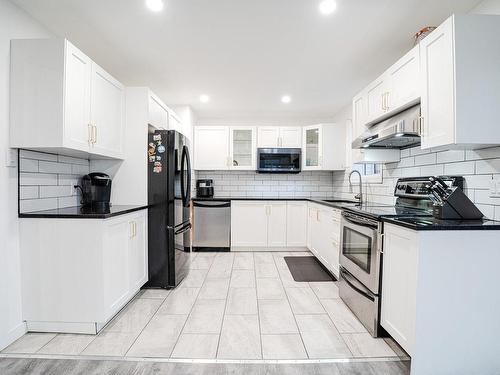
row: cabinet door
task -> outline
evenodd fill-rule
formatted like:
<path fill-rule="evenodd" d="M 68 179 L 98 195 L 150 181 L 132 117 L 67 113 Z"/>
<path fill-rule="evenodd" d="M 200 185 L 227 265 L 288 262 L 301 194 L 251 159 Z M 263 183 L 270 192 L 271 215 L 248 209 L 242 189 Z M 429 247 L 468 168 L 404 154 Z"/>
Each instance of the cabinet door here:
<path fill-rule="evenodd" d="M 388 77 L 390 84 L 390 92 L 387 98 L 387 105 L 390 111 L 391 110 L 408 105 L 409 103 L 416 102 L 420 96 L 419 83 L 420 59 L 419 48 L 418 44 L 388 70 Z"/>
<path fill-rule="evenodd" d="M 256 170 L 256 128 L 252 127 L 230 127 L 230 145 L 231 169 L 242 170 Z"/>
<path fill-rule="evenodd" d="M 94 127 L 94 142 L 90 152 L 100 155 L 118 157 L 122 156 L 123 150 L 124 126 L 124 88 L 121 84 L 95 63 L 92 63 L 92 72 L 91 117 Z"/>
<path fill-rule="evenodd" d="M 319 252 L 321 245 L 320 241 L 321 237 L 319 222 L 319 210 L 316 204 L 309 207 L 309 218 L 308 222 L 309 228 L 309 248 L 313 254 L 319 258 L 320 256 Z"/>
<path fill-rule="evenodd" d="M 352 142 L 363 134 L 366 130 L 365 125 L 367 121 L 366 106 L 367 102 L 366 93 L 364 92 L 360 94 L 353 98 L 353 104 L 352 102 L 353 110 L 353 118 L 352 122 L 353 124 Z"/>
<path fill-rule="evenodd" d="M 301 148 L 302 144 L 302 127 L 280 127 L 279 143 L 279 147 L 290 148 Z"/>
<path fill-rule="evenodd" d="M 91 82 L 92 60 L 70 43 L 66 41 L 65 82 L 65 92 L 64 99 L 65 103 L 64 114 L 64 143 L 70 148 L 85 151 L 89 151 L 90 135 L 90 126 L 91 120 L 90 116 L 91 110 Z"/>
<path fill-rule="evenodd" d="M 454 81 L 453 23 L 453 18 L 449 18 L 420 43 L 421 63 L 421 78 L 422 90 L 421 95 L 422 133 L 422 142 L 421 146 L 423 149 L 450 144 L 454 143 L 455 114 L 454 101 L 455 86 Z"/>
<path fill-rule="evenodd" d="M 322 125 L 316 126 L 309 126 L 303 128 L 303 170 L 317 170 L 321 169 L 322 161 Z"/>
<path fill-rule="evenodd" d="M 308 222 L 308 202 L 302 201 L 295 202 L 290 200 L 287 204 L 287 216 L 286 229 L 287 237 L 286 244 L 290 247 L 303 247 L 307 246 Z"/>
<path fill-rule="evenodd" d="M 366 112 L 367 118 L 367 122 L 370 122 L 385 114 L 388 110 L 386 103 L 386 98 L 388 91 L 386 76 L 384 74 L 371 84 L 367 89 L 367 107 Z"/>
<path fill-rule="evenodd" d="M 112 316 L 126 301 L 128 297 L 130 284 L 129 273 L 129 255 L 130 227 L 128 219 L 115 219 L 107 222 L 104 229 L 103 254 L 103 288 L 105 316 Z"/>
<path fill-rule="evenodd" d="M 279 127 L 258 127 L 258 133 L 257 142 L 259 148 L 268 148 L 279 147 L 278 141 L 279 139 Z"/>
<path fill-rule="evenodd" d="M 248 247 L 252 246 L 257 247 L 266 247 L 268 242 L 268 225 L 267 202 L 263 201 L 254 202 L 250 201 L 233 201 L 231 205 L 231 247 Z"/>
<path fill-rule="evenodd" d="M 205 126 L 203 127 L 195 127 L 194 154 L 194 169 L 199 170 L 225 170 L 229 168 L 229 128 L 222 126 Z"/>
<path fill-rule="evenodd" d="M 272 202 L 268 202 L 267 210 L 268 220 L 268 246 L 273 247 L 283 247 L 287 245 L 287 205 L 285 201 L 276 201 Z"/>
<path fill-rule="evenodd" d="M 415 334 L 416 292 L 418 256 L 418 236 L 416 232 L 389 224 L 384 226 L 384 244 L 382 284 L 381 324 L 402 347 L 411 355 L 413 347 Z"/>
<path fill-rule="evenodd" d="M 140 289 L 146 282 L 148 273 L 147 258 L 147 220 L 145 210 L 134 217 L 129 222 L 130 237 L 129 252 L 129 260 L 130 292 L 134 293 Z"/>
<path fill-rule="evenodd" d="M 160 129 L 164 130 L 168 129 L 168 113 L 166 109 L 162 105 L 159 100 L 154 95 L 150 95 L 149 100 L 149 124 Z"/>

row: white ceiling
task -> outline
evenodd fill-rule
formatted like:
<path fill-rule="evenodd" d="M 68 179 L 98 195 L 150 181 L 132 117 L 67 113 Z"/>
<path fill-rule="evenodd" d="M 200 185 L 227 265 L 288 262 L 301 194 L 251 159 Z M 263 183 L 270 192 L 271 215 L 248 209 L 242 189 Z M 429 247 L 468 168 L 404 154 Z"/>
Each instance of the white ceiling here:
<path fill-rule="evenodd" d="M 336 13 L 325 17 L 318 12 L 318 0 L 165 0 L 165 9 L 159 14 L 146 9 L 144 0 L 12 0 L 58 35 L 65 36 L 126 85 L 149 86 L 169 105 L 190 104 L 200 117 L 255 116 L 329 116 L 350 102 L 351 97 L 411 47 L 413 34 L 424 26 L 439 24 L 452 13 L 467 12 L 481 1 L 474 0 L 337 0 L 338 5 Z M 287 93 L 293 98 L 290 104 L 282 104 L 279 97 Z M 209 94 L 211 101 L 205 104 L 199 102 L 199 94 Z"/>

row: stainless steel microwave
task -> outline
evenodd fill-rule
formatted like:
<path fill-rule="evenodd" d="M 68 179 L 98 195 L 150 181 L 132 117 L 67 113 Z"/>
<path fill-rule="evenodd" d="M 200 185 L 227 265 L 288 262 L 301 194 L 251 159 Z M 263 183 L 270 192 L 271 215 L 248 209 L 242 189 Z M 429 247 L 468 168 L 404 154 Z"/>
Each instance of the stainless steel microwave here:
<path fill-rule="evenodd" d="M 257 171 L 260 173 L 299 173 L 301 170 L 301 148 L 258 148 L 257 153 Z"/>

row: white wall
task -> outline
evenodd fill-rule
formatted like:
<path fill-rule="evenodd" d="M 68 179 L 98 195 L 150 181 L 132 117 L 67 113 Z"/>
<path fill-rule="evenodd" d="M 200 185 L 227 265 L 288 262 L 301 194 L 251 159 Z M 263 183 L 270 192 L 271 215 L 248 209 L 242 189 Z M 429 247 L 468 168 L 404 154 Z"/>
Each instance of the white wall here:
<path fill-rule="evenodd" d="M 472 8 L 471 13 L 486 14 L 496 14 L 500 15 L 500 0 L 485 0 L 480 3 L 473 9 Z"/>
<path fill-rule="evenodd" d="M 0 350 L 25 332 L 21 316 L 21 302 L 18 234 L 17 203 L 17 168 L 7 168 L 5 164 L 5 156 L 8 149 L 9 135 L 9 81 L 10 39 L 17 38 L 27 38 L 46 37 L 50 36 L 48 31 L 24 12 L 6 0 L 0 0 L 0 208 L 0 328 Z"/>

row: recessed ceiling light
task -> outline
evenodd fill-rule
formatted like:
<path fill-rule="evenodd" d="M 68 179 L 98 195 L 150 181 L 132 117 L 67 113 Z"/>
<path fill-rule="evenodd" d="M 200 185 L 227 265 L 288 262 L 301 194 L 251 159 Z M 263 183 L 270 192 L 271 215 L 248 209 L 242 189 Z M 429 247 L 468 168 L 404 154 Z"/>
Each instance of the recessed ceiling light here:
<path fill-rule="evenodd" d="M 200 102 L 205 103 L 209 102 L 210 101 L 210 97 L 209 96 L 204 94 L 205 95 L 201 95 L 199 98 Z"/>
<path fill-rule="evenodd" d="M 146 0 L 146 5 L 151 11 L 155 12 L 159 12 L 163 10 L 164 6 L 163 0 Z"/>
<path fill-rule="evenodd" d="M 281 99 L 282 103 L 290 103 L 291 101 L 291 97 L 287 95 L 283 95 Z"/>
<path fill-rule="evenodd" d="M 333 0 L 324 0 L 320 2 L 319 7 L 319 11 L 324 15 L 329 15 L 333 13 L 336 10 L 337 6 L 336 2 Z"/>

